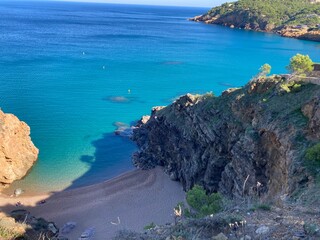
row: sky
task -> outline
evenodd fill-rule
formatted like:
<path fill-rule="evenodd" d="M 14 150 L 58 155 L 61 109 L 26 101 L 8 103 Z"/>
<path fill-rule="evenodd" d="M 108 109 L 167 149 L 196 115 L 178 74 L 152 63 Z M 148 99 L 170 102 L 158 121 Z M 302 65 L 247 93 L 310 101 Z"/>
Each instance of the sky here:
<path fill-rule="evenodd" d="M 61 1 L 84 2 L 89 2 L 110 3 L 131 4 L 156 5 L 175 6 L 183 6 L 204 7 L 211 7 L 219 5 L 227 1 L 228 0 L 58 0 Z"/>

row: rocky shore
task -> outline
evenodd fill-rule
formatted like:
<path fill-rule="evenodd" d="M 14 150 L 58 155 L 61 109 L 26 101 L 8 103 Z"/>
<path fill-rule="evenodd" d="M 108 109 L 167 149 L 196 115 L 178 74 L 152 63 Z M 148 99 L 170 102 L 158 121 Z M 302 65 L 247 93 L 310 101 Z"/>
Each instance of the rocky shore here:
<path fill-rule="evenodd" d="M 0 166 L 1 164 L 0 173 L 0 188 L 9 186 L 13 181 L 23 178 L 36 161 L 38 157 L 39 152 L 32 142 L 30 136 L 30 129 L 28 125 L 24 122 L 20 121 L 17 117 L 11 114 L 5 114 L 0 109 Z"/>
<path fill-rule="evenodd" d="M 314 178 L 307 170 L 303 161 L 306 148 L 320 141 L 320 85 L 303 83 L 294 89 L 284 90 L 287 83 L 284 76 L 273 76 L 268 78 L 260 78 L 250 82 L 244 87 L 240 89 L 230 89 L 226 91 L 219 97 L 215 97 L 209 94 L 201 96 L 196 96 L 189 94 L 181 97 L 169 106 L 154 108 L 149 118 L 144 117 L 133 132 L 133 138 L 141 149 L 133 155 L 134 162 L 139 168 L 148 169 L 158 165 L 163 166 L 172 179 L 180 181 L 186 190 L 190 189 L 194 184 L 200 184 L 209 192 L 218 191 L 234 199 L 257 195 L 276 201 L 288 195 L 292 196 L 302 189 L 312 185 Z"/>
<path fill-rule="evenodd" d="M 274 32 L 284 37 L 297 38 L 297 39 L 315 41 L 320 42 L 320 29 L 309 29 L 307 28 L 303 29 L 299 29 L 291 27 L 286 26 Z"/>
<path fill-rule="evenodd" d="M 201 22 L 208 24 L 215 24 L 233 28 L 257 31 L 274 33 L 284 37 L 287 37 L 320 42 L 320 26 L 319 22 L 320 14 L 320 2 L 299 0 L 283 1 L 276 0 L 272 1 L 265 1 L 241 0 L 236 2 L 225 3 L 220 6 L 213 8 L 206 13 L 189 19 L 190 21 Z"/>
<path fill-rule="evenodd" d="M 241 21 L 241 17 L 240 19 L 239 16 L 233 16 L 226 19 L 222 19 L 218 17 L 210 17 L 207 15 L 200 15 L 202 16 L 197 16 L 188 20 L 198 22 L 203 22 L 207 24 L 215 24 L 224 26 L 232 28 L 236 28 L 264 32 L 268 32 L 272 33 L 277 34 L 283 37 L 295 38 L 297 39 L 315 41 L 320 42 L 320 29 L 308 28 L 303 28 L 292 26 L 286 26 L 276 27 L 275 25 L 266 23 L 266 22 L 262 23 L 263 28 L 260 25 L 252 24 L 248 22 L 244 22 L 245 20 Z"/>

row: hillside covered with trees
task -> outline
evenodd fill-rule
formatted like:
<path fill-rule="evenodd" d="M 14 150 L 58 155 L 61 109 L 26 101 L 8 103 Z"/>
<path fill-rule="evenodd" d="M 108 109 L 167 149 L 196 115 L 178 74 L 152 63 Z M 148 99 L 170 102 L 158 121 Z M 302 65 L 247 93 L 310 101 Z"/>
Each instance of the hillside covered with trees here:
<path fill-rule="evenodd" d="M 272 31 L 287 37 L 293 37 L 311 40 L 320 41 L 320 2 L 312 2 L 309 0 L 240 0 L 236 2 L 225 3 L 220 6 L 212 8 L 212 9 L 203 15 L 190 19 L 196 21 L 202 21 L 206 23 L 218 24 L 235 28 L 248 29 L 260 31 Z"/>

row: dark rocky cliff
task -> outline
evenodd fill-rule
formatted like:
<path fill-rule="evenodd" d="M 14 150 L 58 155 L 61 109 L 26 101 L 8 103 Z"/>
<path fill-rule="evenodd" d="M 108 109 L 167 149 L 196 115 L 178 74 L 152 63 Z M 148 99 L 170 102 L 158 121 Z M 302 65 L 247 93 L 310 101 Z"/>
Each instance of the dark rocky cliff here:
<path fill-rule="evenodd" d="M 313 179 L 303 165 L 303 157 L 306 148 L 320 140 L 320 85 L 304 84 L 300 87 L 292 88 L 290 93 L 282 87 L 285 81 L 280 75 L 268 78 L 262 78 L 251 82 L 241 89 L 231 89 L 226 91 L 219 97 L 214 97 L 209 94 L 201 96 L 187 95 L 181 97 L 169 106 L 154 108 L 150 117 L 144 117 L 134 131 L 133 139 L 138 143 L 140 150 L 134 154 L 133 161 L 138 167 L 146 169 L 159 165 L 163 166 L 172 179 L 180 181 L 185 189 L 189 189 L 195 184 L 203 185 L 209 192 L 219 191 L 226 195 L 236 198 L 251 195 L 259 194 L 272 198 L 286 194 L 293 194 L 295 190 L 308 185 Z M 257 188 L 258 182 L 263 185 Z"/>

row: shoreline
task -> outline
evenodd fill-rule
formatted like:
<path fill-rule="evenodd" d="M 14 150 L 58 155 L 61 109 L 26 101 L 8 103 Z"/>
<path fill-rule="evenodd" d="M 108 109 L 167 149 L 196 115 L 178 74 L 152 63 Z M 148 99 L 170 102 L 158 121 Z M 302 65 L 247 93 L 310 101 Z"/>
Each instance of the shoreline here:
<path fill-rule="evenodd" d="M 137 171 L 139 171 L 139 169 L 135 168 L 134 169 L 125 171 L 115 176 L 105 180 L 98 182 L 90 184 L 77 187 L 71 187 L 72 185 L 64 189 L 51 191 L 43 192 L 34 192 L 26 191 L 18 197 L 25 197 L 27 198 L 31 197 L 50 196 L 48 195 L 53 194 L 61 192 L 70 192 L 78 190 L 84 190 L 87 188 L 93 188 L 91 187 L 107 184 L 120 178 L 128 176 L 133 173 Z M 14 194 L 9 194 L 7 193 L 9 189 L 12 190 L 16 190 L 10 187 L 6 189 L 3 189 L 2 193 L 1 191 L 0 193 L 0 198 L 7 198 L 9 199 L 14 198 L 18 198 L 12 195 Z"/>
<path fill-rule="evenodd" d="M 109 239 L 119 230 L 125 229 L 138 231 L 142 231 L 143 227 L 153 222 L 157 224 L 173 223 L 173 208 L 180 202 L 185 202 L 185 194 L 180 183 L 170 180 L 169 176 L 164 173 L 162 168 L 158 167 L 150 170 L 133 170 L 101 183 L 54 193 L 32 196 L 27 196 L 11 197 L 0 195 L 0 210 L 8 214 L 13 210 L 22 209 L 28 210 L 33 216 L 42 217 L 48 221 L 53 221 L 60 228 L 68 222 L 73 221 L 77 223 L 76 227 L 70 234 L 64 235 L 70 239 L 76 239 L 87 229 L 91 227 L 95 227 L 95 235 L 96 239 Z M 14 206 L 19 201 L 24 205 L 19 207 Z M 115 224 L 111 224 L 117 221 L 118 217 L 121 223 Z M 45 200 L 44 204 L 38 205 L 41 200 Z"/>
<path fill-rule="evenodd" d="M 203 20 L 204 15 L 200 15 L 188 19 L 188 21 L 210 25 L 215 25 L 225 27 L 232 29 L 246 30 L 249 31 L 257 32 L 274 34 L 274 35 L 286 38 L 289 38 L 314 42 L 320 42 L 320 29 L 316 30 L 313 31 L 315 32 L 308 32 L 306 29 L 298 30 L 294 28 L 285 26 L 280 27 L 276 28 L 278 29 L 266 30 L 247 28 L 237 28 L 233 26 L 235 25 L 224 23 L 225 24 L 219 23 L 215 23 L 213 19 L 213 21 L 209 20 Z"/>

